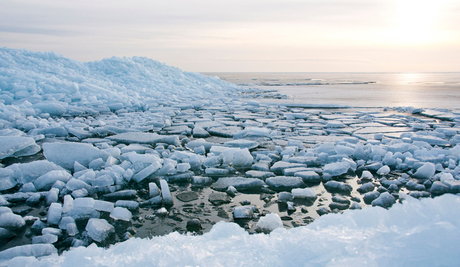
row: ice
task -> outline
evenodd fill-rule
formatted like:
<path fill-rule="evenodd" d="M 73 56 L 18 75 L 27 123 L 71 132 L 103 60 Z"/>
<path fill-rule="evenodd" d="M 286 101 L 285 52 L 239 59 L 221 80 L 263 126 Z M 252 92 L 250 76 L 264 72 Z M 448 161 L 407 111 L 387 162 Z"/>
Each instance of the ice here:
<path fill-rule="evenodd" d="M 26 154 L 20 152 L 23 150 L 28 148 L 28 147 L 36 145 L 34 139 L 29 137 L 11 136 L 0 136 L 0 159 L 11 157 L 27 155 Z M 38 152 L 40 149 L 39 150 L 32 154 L 32 155 Z"/>
<path fill-rule="evenodd" d="M 53 170 L 37 178 L 34 182 L 34 184 L 37 190 L 49 190 L 53 184 L 57 181 L 69 182 L 68 181 L 73 177 L 67 171 L 63 170 Z"/>
<path fill-rule="evenodd" d="M 274 213 L 270 213 L 260 218 L 256 225 L 256 228 L 260 229 L 264 232 L 270 232 L 278 228 L 283 228 L 283 224 L 278 214 Z"/>
<path fill-rule="evenodd" d="M 163 200 L 164 205 L 167 206 L 172 206 L 173 204 L 173 200 L 170 192 L 168 182 L 164 180 L 160 180 L 161 195 Z"/>
<path fill-rule="evenodd" d="M 59 203 L 52 203 L 49 208 L 47 216 L 47 220 L 48 224 L 53 225 L 58 225 L 61 219 L 62 211 L 62 205 Z"/>
<path fill-rule="evenodd" d="M 347 173 L 350 168 L 350 165 L 346 162 L 337 162 L 333 163 L 330 163 L 325 165 L 323 169 L 323 173 L 326 173 L 332 176 L 339 176 Z"/>
<path fill-rule="evenodd" d="M 266 179 L 265 181 L 268 186 L 272 189 L 279 192 L 280 191 L 289 191 L 294 188 L 302 188 L 306 187 L 306 184 L 304 183 L 302 178 L 298 177 L 278 176 L 274 177 L 271 177 Z"/>
<path fill-rule="evenodd" d="M 386 192 L 383 193 L 376 199 L 371 202 L 372 206 L 378 206 L 382 207 L 387 208 L 391 207 L 395 202 L 395 198 L 390 193 Z"/>
<path fill-rule="evenodd" d="M 9 211 L 5 210 L 7 212 L 2 212 L 0 209 L 0 227 L 3 228 L 10 230 L 17 230 L 25 226 L 25 220 L 19 215 L 13 214 L 10 209 Z"/>
<path fill-rule="evenodd" d="M 193 129 L 192 133 L 195 138 L 206 138 L 210 136 L 210 135 L 204 128 L 199 126 L 195 126 Z"/>
<path fill-rule="evenodd" d="M 435 181 L 432 185 L 430 189 L 431 193 L 434 195 L 441 195 L 450 192 L 450 187 L 449 185 L 444 183 L 440 181 Z"/>
<path fill-rule="evenodd" d="M 158 170 L 162 167 L 161 163 L 159 161 L 155 161 L 150 165 L 134 175 L 132 178 L 132 179 L 138 183 L 140 182 Z"/>
<path fill-rule="evenodd" d="M 259 144 L 258 142 L 249 140 L 239 139 L 241 140 L 236 140 L 225 142 L 224 145 L 229 147 L 242 148 L 252 149 L 256 148 Z"/>
<path fill-rule="evenodd" d="M 254 212 L 258 210 L 255 206 L 249 205 L 251 206 L 239 206 L 234 208 L 233 213 L 233 217 L 236 219 L 249 219 L 254 217 L 255 216 Z"/>
<path fill-rule="evenodd" d="M 313 171 L 302 171 L 294 173 L 294 176 L 300 177 L 302 178 L 304 183 L 311 184 L 315 184 L 320 182 L 321 180 L 321 178 L 318 173 L 317 173 Z"/>
<path fill-rule="evenodd" d="M 233 165 L 237 167 L 247 168 L 251 166 L 253 162 L 253 156 L 252 156 L 247 148 L 243 149 L 235 148 L 230 148 L 222 151 L 220 155 L 222 162 L 223 165 Z"/>
<path fill-rule="evenodd" d="M 316 194 L 315 193 L 312 189 L 308 188 L 301 189 L 299 188 L 295 188 L 297 189 L 292 189 L 292 191 L 291 191 L 294 198 L 316 198 Z"/>
<path fill-rule="evenodd" d="M 62 216 L 69 216 L 68 222 L 63 222 L 74 245 L 87 244 L 85 231 L 79 237 L 75 219 L 79 225 L 91 218 L 107 218 L 114 207 L 110 201 L 117 202 L 117 208 L 136 209 L 138 202 L 147 199 L 146 182 L 158 181 L 159 175 L 179 191 L 168 192 L 172 200 L 181 190 L 173 184 L 179 180 L 202 185 L 213 183 L 211 176 L 227 175 L 210 187 L 224 191 L 235 197 L 236 188 L 274 195 L 261 179 L 268 179 L 275 174 L 294 175 L 306 184 L 311 177 L 315 182 L 314 190 L 324 201 L 332 193 L 332 208 L 342 208 L 353 200 L 364 199 L 363 210 L 323 216 L 310 225 L 293 229 L 276 229 L 269 235 L 250 235 L 234 224 L 216 224 L 210 233 L 198 236 L 168 235 L 161 238 L 154 237 L 156 243 L 141 239 L 132 239 L 113 246 L 106 251 L 93 246 L 63 252 L 63 256 L 39 259 L 43 266 L 107 264 L 114 265 L 191 265 L 204 266 L 235 265 L 383 265 L 454 265 L 458 260 L 458 254 L 436 248 L 455 248 L 457 220 L 453 218 L 458 197 L 444 202 L 438 199 L 460 192 L 459 146 L 451 148 L 460 142 L 456 112 L 426 112 L 443 118 L 434 120 L 410 113 L 395 114 L 399 110 L 313 110 L 302 104 L 287 105 L 263 104 L 250 100 L 263 94 L 253 89 L 241 99 L 237 91 L 242 89 L 213 78 L 192 74 L 143 58 L 116 58 L 86 63 L 67 59 L 53 53 L 41 53 L 0 48 L 0 136 L 34 139 L 34 144 L 15 152 L 12 156 L 25 156 L 37 153 L 43 143 L 45 157 L 60 164 L 73 173 L 71 179 L 48 181 L 41 177 L 52 171 L 64 171 L 61 167 L 47 161 L 7 165 L 13 162 L 31 160 L 39 156 L 4 160 L 0 166 L 0 190 L 9 190 L 0 197 L 0 205 L 13 205 L 16 213 L 29 211 L 22 205 L 37 203 L 47 195 L 47 202 L 55 204 L 57 193 L 63 198 Z M 350 184 L 325 182 L 334 177 L 332 163 L 349 164 L 342 174 L 363 173 L 360 181 L 350 175 Z M 372 202 L 386 206 L 391 196 L 401 198 L 389 210 L 369 206 Z M 313 196 L 311 189 L 291 188 L 294 196 Z M 417 202 L 404 194 L 408 190 L 420 190 L 408 194 L 418 197 L 443 196 Z M 163 198 L 156 196 L 141 204 L 160 206 Z M 64 149 L 65 144 L 80 145 L 79 141 L 87 145 L 84 149 Z M 161 165 L 156 171 L 146 174 L 150 164 L 157 162 Z M 213 133 L 212 142 L 193 139 Z M 251 208 L 252 225 L 257 224 L 257 210 Z M 30 229 L 33 234 L 45 226 L 36 224 Z M 391 176 L 374 180 L 371 173 Z M 357 183 L 362 186 L 358 190 L 364 197 L 351 190 Z M 357 202 L 351 202 L 350 210 L 362 208 Z M 288 212 L 296 209 L 295 203 L 288 201 Z M 215 136 L 235 137 L 234 141 L 224 144 L 228 140 Z M 436 244 L 445 240 L 444 235 L 452 240 L 450 244 Z M 396 216 L 393 210 L 401 206 L 405 208 Z M 64 251 L 68 246 L 70 238 L 62 241 Z M 129 182 L 136 174 L 140 184 Z M 290 215 L 295 221 L 300 216 L 297 212 Z M 126 204 L 118 199 L 134 199 Z M 27 231 L 24 238 L 30 242 L 31 237 Z M 327 201 L 322 209 L 329 213 Z M 49 208 L 48 220 L 55 209 Z M 428 253 L 425 240 L 430 240 Z M 49 192 L 33 192 L 52 188 Z M 71 199 L 89 195 L 82 200 Z M 233 210 L 239 205 L 227 205 Z M 325 193 L 321 179 L 329 193 Z M 318 214 L 325 214 L 314 206 Z M 1 266 L 14 263 L 0 262 Z M 48 146 L 61 146 L 51 150 Z M 378 171 L 385 165 L 385 172 Z M 245 177 L 234 177 L 246 173 Z M 31 206 L 35 214 L 37 207 Z M 296 225 L 297 221 L 286 223 Z"/>
<path fill-rule="evenodd" d="M 123 200 L 119 200 L 115 202 L 115 207 L 122 207 L 132 211 L 134 211 L 138 210 L 139 206 L 139 203 L 135 201 Z"/>
<path fill-rule="evenodd" d="M 47 143 L 43 144 L 43 150 L 44 155 L 49 161 L 53 162 L 62 167 L 69 170 L 73 170 L 75 162 L 79 163 L 86 167 L 92 161 L 97 158 L 101 158 L 105 161 L 110 155 L 106 152 L 102 151 L 95 147 L 89 144 L 79 143 L 64 142 L 62 143 Z"/>
<path fill-rule="evenodd" d="M 4 191 L 12 188 L 16 186 L 17 185 L 17 181 L 14 179 L 13 174 L 14 172 L 11 170 L 0 168 L 0 191 Z"/>
<path fill-rule="evenodd" d="M 424 164 L 424 165 L 417 169 L 413 176 L 418 179 L 427 180 L 425 179 L 430 179 L 435 173 L 436 169 L 434 164 L 429 162 L 427 163 Z"/>
<path fill-rule="evenodd" d="M 5 250 L 1 252 L 0 253 L 0 261 L 3 261 L 12 259 L 16 257 L 30 257 L 28 256 L 39 257 L 48 256 L 53 254 L 57 254 L 57 250 L 53 245 L 49 244 L 33 244 L 31 245 L 24 245 L 11 248 Z"/>
<path fill-rule="evenodd" d="M 328 191 L 337 192 L 341 192 L 347 194 L 351 193 L 352 189 L 353 189 L 351 185 L 348 184 L 343 182 L 333 181 L 329 181 L 325 183 L 324 186 Z"/>
<path fill-rule="evenodd" d="M 94 209 L 98 211 L 101 211 L 109 213 L 113 211 L 114 209 L 114 204 L 110 202 L 101 200 L 95 200 L 93 206 Z"/>
<path fill-rule="evenodd" d="M 40 236 L 36 236 L 32 238 L 32 244 L 52 244 L 57 242 L 58 241 L 58 237 L 56 235 L 50 234 L 44 234 Z"/>
<path fill-rule="evenodd" d="M 151 182 L 153 183 L 149 183 L 149 194 L 150 198 L 156 197 L 156 196 L 160 195 L 159 189 L 157 185 L 156 184 L 156 183 Z"/>
<path fill-rule="evenodd" d="M 115 232 L 115 230 L 113 226 L 108 223 L 105 219 L 100 219 L 92 218 L 90 219 L 89 219 L 85 229 L 88 233 L 89 237 L 90 237 L 95 241 L 100 242 L 100 243 L 105 241 L 112 236 Z"/>
<path fill-rule="evenodd" d="M 274 177 L 275 175 L 275 174 L 271 172 L 267 171 L 262 171 L 250 170 L 252 171 L 248 171 L 244 174 L 246 174 L 246 177 L 253 178 L 257 178 L 265 181 L 267 179 L 265 178 Z"/>
<path fill-rule="evenodd" d="M 385 165 L 386 166 L 383 166 L 377 170 L 377 174 L 380 175 L 384 176 L 389 174 L 391 170 L 390 169 L 389 167 Z"/>
<path fill-rule="evenodd" d="M 116 200 L 123 199 L 123 200 L 136 198 L 137 194 L 136 190 L 128 189 L 124 190 L 123 190 L 111 193 L 105 194 L 103 197 L 108 200 Z"/>
<path fill-rule="evenodd" d="M 54 203 L 58 201 L 59 195 L 59 189 L 56 188 L 52 188 L 48 193 L 45 201 L 47 206 L 51 205 L 51 203 Z"/>
<path fill-rule="evenodd" d="M 159 135 L 155 133 L 147 133 L 133 132 L 128 133 L 124 133 L 112 136 L 107 137 L 107 139 L 112 140 L 123 143 L 129 144 L 133 143 L 140 144 L 147 144 L 154 145 L 158 143 L 165 143 L 176 146 L 179 146 L 180 144 L 178 136 L 174 135 Z"/>
<path fill-rule="evenodd" d="M 130 221 L 132 218 L 132 214 L 127 208 L 121 207 L 115 207 L 110 214 L 110 216 L 112 219 L 126 221 Z"/>
<path fill-rule="evenodd" d="M 224 178 L 220 178 L 214 183 L 210 186 L 215 190 L 220 191 L 226 191 L 229 186 L 233 186 L 235 188 L 239 191 L 242 190 L 258 190 L 264 186 L 265 184 L 262 180 L 254 178 L 232 177 L 228 177 Z"/>

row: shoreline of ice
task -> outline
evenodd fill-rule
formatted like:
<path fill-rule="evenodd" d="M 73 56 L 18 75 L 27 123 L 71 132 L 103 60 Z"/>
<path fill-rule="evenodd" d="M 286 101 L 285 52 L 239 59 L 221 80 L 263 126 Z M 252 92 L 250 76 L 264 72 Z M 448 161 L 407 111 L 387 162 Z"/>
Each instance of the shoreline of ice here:
<path fill-rule="evenodd" d="M 446 195 L 432 199 L 415 200 L 409 197 L 401 204 L 397 204 L 387 210 L 379 207 L 375 207 L 357 211 L 348 211 L 342 214 L 329 214 L 318 219 L 310 225 L 291 229 L 277 229 L 269 234 L 248 234 L 244 229 L 233 223 L 221 222 L 215 225 L 210 232 L 199 236 L 190 236 L 172 233 L 165 236 L 142 239 L 135 238 L 113 245 L 107 249 L 93 246 L 75 248 L 61 254 L 42 257 L 38 260 L 33 257 L 24 257 L 11 260 L 9 264 L 19 264 L 23 266 L 93 266 L 187 266 L 233 266 L 246 265 L 273 266 L 301 266 L 306 265 L 339 266 L 454 266 L 460 259 L 460 250 L 456 244 L 460 236 L 459 226 L 460 210 L 448 208 L 452 205 L 460 205 L 460 197 L 451 195 Z"/>
<path fill-rule="evenodd" d="M 86 261 L 85 255 L 92 254 L 88 265 L 109 264 L 108 257 L 139 260 L 158 252 L 158 265 L 182 264 L 227 265 L 276 262 L 281 265 L 309 262 L 313 264 L 364 264 L 389 265 L 404 262 L 405 258 L 393 258 L 382 251 L 395 249 L 392 243 L 379 243 L 385 236 L 405 249 L 415 247 L 434 232 L 446 239 L 438 242 L 439 250 L 453 242 L 448 232 L 457 229 L 460 215 L 445 207 L 460 200 L 450 194 L 460 193 L 460 141 L 459 114 L 441 109 L 416 109 L 409 107 L 379 110 L 363 110 L 334 104 L 266 105 L 256 100 L 266 97 L 279 98 L 279 95 L 241 88 L 218 79 L 187 73 L 146 58 L 114 58 L 85 63 L 70 60 L 56 54 L 0 48 L 0 214 L 0 239 L 9 240 L 17 234 L 26 236 L 34 245 L 15 246 L 0 252 L 0 265 L 72 264 L 72 260 Z M 205 226 L 211 231 L 201 236 L 188 236 L 177 233 L 151 238 L 170 251 L 146 251 L 137 259 L 123 254 L 120 248 L 150 243 L 147 239 L 130 239 L 137 229 L 148 228 L 150 219 L 153 225 L 167 219 L 174 221 L 175 231 L 200 232 Z M 260 208 L 246 198 L 239 203 L 230 202 L 245 196 L 248 191 L 258 193 Z M 410 249 L 411 257 L 407 263 L 427 261 L 425 254 Z M 73 247 L 88 246 L 88 248 L 72 248 L 61 256 L 43 257 L 39 262 L 33 257 L 24 258 L 20 256 L 44 256 Z M 224 218 L 231 221 L 243 220 L 245 229 L 230 223 L 213 223 Z M 391 209 L 366 208 L 361 211 L 350 211 L 367 205 L 379 206 Z M 318 242 L 302 243 L 302 238 L 315 237 Z M 109 249 L 96 248 L 93 242 L 106 246 L 116 241 Z M 225 256 L 228 248 L 241 260 Z M 445 263 L 457 259 L 455 254 L 448 254 Z M 249 234 L 259 230 L 273 233 L 269 235 Z M 435 214 L 433 220 L 423 216 L 426 211 Z M 277 250 L 276 243 L 286 243 L 284 250 Z M 415 237 L 415 242 L 405 243 L 407 235 Z M 270 215 L 276 204 L 280 215 Z M 307 252 L 295 246 L 300 243 L 308 247 Z M 348 210 L 341 215 L 320 215 Z M 299 228 L 275 230 L 286 225 Z M 207 249 L 196 250 L 197 242 Z M 416 201 L 406 195 L 427 199 Z M 176 254 L 185 247 L 189 253 Z M 400 220 L 403 213 L 413 216 Z M 377 252 L 367 250 L 375 244 Z M 363 233 L 370 243 L 358 235 Z M 337 224 L 337 218 L 347 221 Z M 254 254 L 250 244 L 258 249 Z M 302 227 L 318 217 L 311 225 Z M 309 254 L 313 259 L 302 257 Z M 180 241 L 183 247 L 174 244 Z"/>

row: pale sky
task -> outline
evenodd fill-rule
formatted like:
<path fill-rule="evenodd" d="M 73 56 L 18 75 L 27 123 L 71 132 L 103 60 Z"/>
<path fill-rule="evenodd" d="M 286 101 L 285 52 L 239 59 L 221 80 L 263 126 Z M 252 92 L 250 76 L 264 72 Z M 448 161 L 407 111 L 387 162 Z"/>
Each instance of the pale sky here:
<path fill-rule="evenodd" d="M 55 0 L 0 0 L 0 46 L 15 48 L 24 48 L 36 51 L 54 51 L 67 57 L 83 61 L 91 61 L 113 56 L 142 56 L 154 59 L 188 71 L 213 72 L 407 72 L 460 71 L 460 0 L 264 0 L 168 0 L 112 0 L 108 1 L 88 0 L 71 1 Z"/>

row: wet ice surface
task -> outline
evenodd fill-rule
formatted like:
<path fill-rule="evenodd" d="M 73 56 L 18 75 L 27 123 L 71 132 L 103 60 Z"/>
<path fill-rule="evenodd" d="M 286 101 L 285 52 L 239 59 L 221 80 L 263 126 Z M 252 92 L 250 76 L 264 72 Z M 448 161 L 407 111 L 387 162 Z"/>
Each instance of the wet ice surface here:
<path fill-rule="evenodd" d="M 294 228 L 309 224 L 323 215 L 354 209 L 374 210 L 370 206 L 389 208 L 409 197 L 426 198 L 460 192 L 459 142 L 460 116 L 454 111 L 405 108 L 386 109 L 376 108 L 318 108 L 263 104 L 257 100 L 268 95 L 256 90 L 240 94 L 244 89 L 202 76 L 191 75 L 145 59 L 110 59 L 110 68 L 107 61 L 86 64 L 71 61 L 53 54 L 25 52 L 2 49 L 2 92 L 0 141 L 6 144 L 0 148 L 1 159 L 0 178 L 0 237 L 2 241 L 0 260 L 8 260 L 15 256 L 43 256 L 94 243 L 99 246 L 107 246 L 136 237 L 150 237 L 173 233 L 208 233 L 218 221 L 235 222 L 249 233 L 268 232 L 279 227 Z M 157 98 L 165 88 L 154 87 L 151 91 L 135 88 L 135 80 L 118 70 L 130 70 L 139 81 L 138 86 L 152 85 L 148 80 L 155 79 L 174 92 L 180 92 L 174 97 Z M 57 68 L 55 77 L 27 68 L 28 59 L 41 66 Z M 95 85 L 114 89 L 109 95 L 95 89 Z M 216 91 L 216 98 L 211 99 L 208 94 L 211 89 Z M 71 67 L 56 67 L 54 60 Z M 199 101 L 188 101 L 198 95 Z M 156 72 L 163 72 L 161 77 L 154 76 Z"/>

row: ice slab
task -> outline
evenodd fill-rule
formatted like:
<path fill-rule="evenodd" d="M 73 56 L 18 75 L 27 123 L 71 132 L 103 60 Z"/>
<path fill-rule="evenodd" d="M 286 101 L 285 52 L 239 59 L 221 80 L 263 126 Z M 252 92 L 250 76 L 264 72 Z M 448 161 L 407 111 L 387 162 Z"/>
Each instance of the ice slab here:
<path fill-rule="evenodd" d="M 74 163 L 77 162 L 86 167 L 87 167 L 90 162 L 98 158 L 102 158 L 105 162 L 110 155 L 110 154 L 95 147 L 89 144 L 79 143 L 64 142 L 60 143 L 47 143 L 43 144 L 43 150 L 44 155 L 49 161 L 53 162 L 62 167 L 69 170 L 74 170 Z"/>
<path fill-rule="evenodd" d="M 135 143 L 138 144 L 147 144 L 154 145 L 158 143 L 165 143 L 176 146 L 180 146 L 180 142 L 178 136 L 172 135 L 159 135 L 155 133 L 129 132 L 131 133 L 125 133 L 119 134 L 112 136 L 106 137 L 107 139 L 127 144 Z"/>
<path fill-rule="evenodd" d="M 53 170 L 37 178 L 34 182 L 35 188 L 40 191 L 41 190 L 49 190 L 53 184 L 57 181 L 67 182 L 73 177 L 67 171 L 63 170 Z"/>
<path fill-rule="evenodd" d="M 232 177 L 229 177 L 225 178 L 220 178 L 214 183 L 210 186 L 215 190 L 220 191 L 226 191 L 229 186 L 233 186 L 235 188 L 239 191 L 244 190 L 258 190 L 264 186 L 265 184 L 262 180 L 254 178 Z"/>
<path fill-rule="evenodd" d="M 303 181 L 301 177 L 281 176 L 277 176 L 275 177 L 271 177 L 266 179 L 265 181 L 270 188 L 274 190 L 279 192 L 282 191 L 289 191 L 295 188 L 302 188 L 306 187 L 306 185 Z"/>
<path fill-rule="evenodd" d="M 102 242 L 106 241 L 112 235 L 115 233 L 115 228 L 111 225 L 104 219 L 102 219 L 90 218 L 88 222 L 85 228 L 85 229 L 88 233 L 89 236 L 94 240 L 101 243 Z"/>
<path fill-rule="evenodd" d="M 39 257 L 48 256 L 53 254 L 57 254 L 57 250 L 53 245 L 49 244 L 33 244 L 29 245 L 24 245 L 11 248 L 5 250 L 1 252 L 0 253 L 0 261 L 4 261 L 12 259 L 16 257 L 28 257 L 32 256 L 37 258 Z"/>
<path fill-rule="evenodd" d="M 31 146 L 37 145 L 36 144 L 34 139 L 29 137 L 11 136 L 0 136 L 0 159 L 3 159 L 9 157 L 15 156 L 15 154 L 17 154 L 16 156 L 22 156 L 21 151 Z M 34 154 L 38 152 L 37 150 Z"/>

